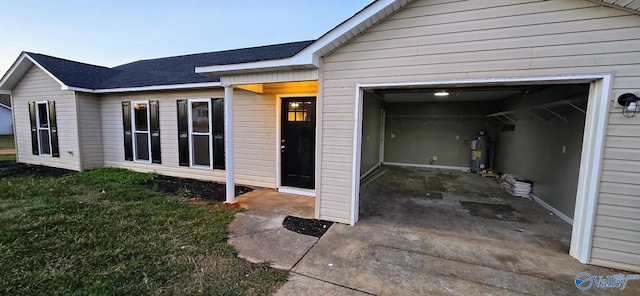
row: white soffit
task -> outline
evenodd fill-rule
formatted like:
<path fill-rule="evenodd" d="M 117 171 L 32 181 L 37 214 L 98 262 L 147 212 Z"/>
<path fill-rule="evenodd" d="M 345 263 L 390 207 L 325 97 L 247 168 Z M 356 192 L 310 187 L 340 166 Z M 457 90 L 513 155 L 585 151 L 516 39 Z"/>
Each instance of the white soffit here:
<path fill-rule="evenodd" d="M 589 0 L 589 1 L 607 6 L 621 9 L 638 14 L 640 14 L 640 0 Z"/>
<path fill-rule="evenodd" d="M 319 58 L 326 55 L 332 51 L 346 43 L 366 30 L 413 1 L 414 0 L 377 0 L 321 37 L 306 48 L 293 56 L 285 59 L 226 65 L 201 66 L 194 69 L 196 73 L 211 75 L 272 71 L 295 69 L 300 69 L 317 68 L 319 65 Z"/>

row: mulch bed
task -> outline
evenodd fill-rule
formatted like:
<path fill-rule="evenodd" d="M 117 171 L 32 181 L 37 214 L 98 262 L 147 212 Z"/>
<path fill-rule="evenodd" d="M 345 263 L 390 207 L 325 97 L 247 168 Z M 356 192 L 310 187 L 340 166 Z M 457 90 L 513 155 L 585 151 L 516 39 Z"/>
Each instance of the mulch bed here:
<path fill-rule="evenodd" d="M 308 235 L 320 238 L 329 228 L 334 223 L 329 221 L 312 219 L 306 219 L 292 216 L 288 216 L 283 220 L 283 225 L 285 229 L 301 234 Z"/>
<path fill-rule="evenodd" d="M 38 177 L 60 177 L 74 172 L 74 171 L 65 169 L 42 166 L 36 165 L 32 165 L 21 163 L 17 163 L 12 160 L 7 160 L 5 161 L 0 161 L 0 178 L 15 177 L 25 177 L 29 176 Z"/>
<path fill-rule="evenodd" d="M 159 176 L 142 184 L 151 189 L 174 195 L 176 195 L 187 198 L 199 198 L 204 200 L 221 202 L 226 201 L 226 186 L 227 185 L 208 181 L 203 181 L 192 179 L 181 178 L 159 175 Z M 235 197 L 251 191 L 254 189 L 242 186 L 235 186 Z"/>
<path fill-rule="evenodd" d="M 142 185 L 146 186 L 151 189 L 187 198 L 199 198 L 204 200 L 222 202 L 226 200 L 226 185 L 213 182 L 173 177 L 160 175 L 152 180 L 144 182 Z M 25 177 L 29 176 L 38 177 L 59 177 L 76 172 L 71 170 L 44 166 L 26 164 L 8 160 L 6 161 L 0 161 L 0 178 L 15 177 Z M 235 197 L 251 191 L 254 189 L 242 186 L 235 186 Z"/>

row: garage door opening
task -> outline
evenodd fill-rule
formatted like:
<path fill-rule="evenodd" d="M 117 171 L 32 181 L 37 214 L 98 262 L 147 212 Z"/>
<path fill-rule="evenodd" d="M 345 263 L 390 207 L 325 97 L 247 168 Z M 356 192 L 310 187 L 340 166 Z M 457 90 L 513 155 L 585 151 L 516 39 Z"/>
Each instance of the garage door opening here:
<path fill-rule="evenodd" d="M 370 87 L 361 89 L 361 113 L 358 154 L 360 179 L 356 206 L 360 221 L 390 223 L 400 227 L 415 227 L 437 231 L 523 242 L 533 247 L 550 248 L 566 254 L 571 246 L 573 256 L 586 264 L 585 240 L 583 207 L 592 193 L 584 190 L 590 171 L 590 161 L 583 157 L 593 146 L 593 126 L 600 118 L 592 116 L 589 124 L 589 112 L 596 113 L 602 110 L 602 86 L 592 80 L 558 83 L 484 84 Z M 480 131 L 488 138 L 488 148 L 476 156 L 484 158 L 482 167 L 524 177 L 532 181 L 531 199 L 514 196 L 503 190 L 502 179 L 492 178 L 469 172 L 472 161 L 472 147 L 477 143 L 473 139 Z M 574 218 L 580 220 L 578 241 L 574 242 L 576 233 Z"/>

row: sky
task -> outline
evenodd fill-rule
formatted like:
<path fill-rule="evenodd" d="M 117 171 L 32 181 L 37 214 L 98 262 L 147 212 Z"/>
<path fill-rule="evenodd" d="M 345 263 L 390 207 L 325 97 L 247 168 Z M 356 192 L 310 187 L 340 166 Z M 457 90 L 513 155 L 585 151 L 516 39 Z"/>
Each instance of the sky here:
<path fill-rule="evenodd" d="M 163 0 L 19 0 L 0 0 L 0 76 L 4 75 L 22 51 L 39 53 L 96 65 L 111 67 L 139 60 L 179 55 L 316 39 L 368 5 L 374 0 L 180 0 L 173 1 Z"/>

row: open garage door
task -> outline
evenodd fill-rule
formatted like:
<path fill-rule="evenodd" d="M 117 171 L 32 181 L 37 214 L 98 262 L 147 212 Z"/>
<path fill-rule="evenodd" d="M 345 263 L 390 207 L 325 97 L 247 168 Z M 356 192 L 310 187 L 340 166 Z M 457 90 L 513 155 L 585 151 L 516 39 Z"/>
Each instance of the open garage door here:
<path fill-rule="evenodd" d="M 362 88 L 358 156 L 360 183 L 357 207 L 360 220 L 377 220 L 392 219 L 397 226 L 427 228 L 433 231 L 452 231 L 459 234 L 468 233 L 524 241 L 538 247 L 550 246 L 564 253 L 570 252 L 583 263 L 587 262 L 589 228 L 584 209 L 596 192 L 587 190 L 589 177 L 593 175 L 593 147 L 597 145 L 596 123 L 603 120 L 602 87 L 602 81 L 576 81 L 559 82 L 466 84 L 406 85 Z M 513 196 L 502 189 L 503 180 L 469 172 L 477 162 L 476 157 L 483 159 L 479 172 L 484 168 L 524 177 L 533 183 L 531 192 L 524 197 Z M 474 152 L 478 133 L 483 133 L 487 148 Z"/>

